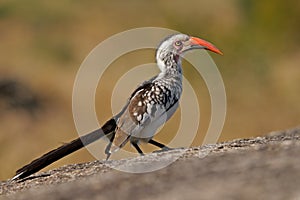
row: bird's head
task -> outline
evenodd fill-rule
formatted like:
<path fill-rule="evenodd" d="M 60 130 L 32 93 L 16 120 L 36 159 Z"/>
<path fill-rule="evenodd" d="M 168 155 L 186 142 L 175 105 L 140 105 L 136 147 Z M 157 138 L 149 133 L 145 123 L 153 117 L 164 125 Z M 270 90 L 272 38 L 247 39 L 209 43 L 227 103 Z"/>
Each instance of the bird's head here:
<path fill-rule="evenodd" d="M 185 52 L 189 50 L 196 49 L 205 49 L 221 55 L 223 55 L 223 53 L 217 48 L 212 44 L 202 39 L 195 37 L 190 36 L 183 34 L 176 34 L 168 37 L 164 40 L 162 42 L 159 46 L 158 51 L 163 52 L 170 52 L 177 55 L 181 55 Z"/>
<path fill-rule="evenodd" d="M 171 68 L 175 66 L 179 68 L 177 70 L 181 72 L 181 68 L 179 63 L 181 62 L 180 55 L 181 57 L 184 52 L 194 49 L 203 49 L 211 51 L 218 54 L 223 55 L 223 53 L 217 48 L 212 44 L 202 39 L 190 36 L 183 34 L 176 34 L 168 37 L 164 40 L 162 41 L 157 50 L 156 54 L 156 58 L 158 66 L 163 73 L 167 68 Z"/>

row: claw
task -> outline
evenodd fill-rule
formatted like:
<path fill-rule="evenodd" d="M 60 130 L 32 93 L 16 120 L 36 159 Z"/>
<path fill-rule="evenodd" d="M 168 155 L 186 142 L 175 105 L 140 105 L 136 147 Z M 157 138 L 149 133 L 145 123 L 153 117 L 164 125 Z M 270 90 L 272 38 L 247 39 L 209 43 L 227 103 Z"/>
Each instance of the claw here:
<path fill-rule="evenodd" d="M 151 153 L 158 153 L 168 151 L 173 149 L 175 148 L 171 148 L 166 146 L 160 149 L 161 150 L 156 150 Z"/>

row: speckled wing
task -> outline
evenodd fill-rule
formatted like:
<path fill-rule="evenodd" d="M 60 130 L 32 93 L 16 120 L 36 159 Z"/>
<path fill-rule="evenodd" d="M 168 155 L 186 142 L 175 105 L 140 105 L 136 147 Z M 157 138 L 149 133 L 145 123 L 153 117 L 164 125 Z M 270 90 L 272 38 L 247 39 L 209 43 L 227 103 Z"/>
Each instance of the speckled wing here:
<path fill-rule="evenodd" d="M 157 130 L 162 124 L 166 122 L 169 117 L 167 113 L 168 107 L 166 107 L 165 101 L 167 100 L 165 96 L 158 95 L 163 92 L 153 83 L 148 83 L 143 85 L 143 87 L 139 87 L 131 98 L 127 107 L 123 114 L 120 117 L 117 122 L 117 128 L 114 140 L 110 152 L 114 152 L 123 147 L 129 140 L 138 142 L 139 140 L 146 141 L 150 140 L 154 135 Z"/>

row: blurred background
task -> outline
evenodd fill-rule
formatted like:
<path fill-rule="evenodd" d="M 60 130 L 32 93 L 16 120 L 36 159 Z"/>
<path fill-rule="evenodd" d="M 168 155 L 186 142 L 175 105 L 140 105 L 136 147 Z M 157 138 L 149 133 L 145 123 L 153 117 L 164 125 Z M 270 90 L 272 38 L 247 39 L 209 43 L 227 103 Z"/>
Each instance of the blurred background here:
<path fill-rule="evenodd" d="M 195 0 L 182 1 L 176 0 L 154 1 L 98 1 L 94 0 L 86 1 L 75 0 L 55 1 L 33 1 L 1 0 L 0 5 L 0 162 L 0 180 L 10 178 L 18 168 L 51 149 L 78 136 L 76 132 L 72 116 L 72 89 L 76 74 L 83 60 L 96 45 L 114 34 L 133 28 L 149 26 L 169 28 L 211 41 L 224 52 L 224 56 L 211 54 L 223 77 L 226 89 L 228 105 L 225 125 L 219 141 L 263 135 L 271 131 L 299 126 L 300 122 L 300 1 L 263 0 L 259 1 L 235 0 L 222 1 L 218 0 L 203 1 Z M 125 72 L 133 66 L 154 61 L 154 51 L 146 50 L 139 52 L 134 52 L 123 56 L 114 62 L 100 82 L 96 99 L 99 124 L 111 117 L 110 103 L 111 91 L 119 76 L 115 73 Z M 193 78 L 193 70 L 185 67 L 184 74 L 189 79 L 197 81 L 192 83 L 200 93 L 201 121 L 199 132 L 192 145 L 200 145 L 207 129 L 210 117 L 210 102 L 209 95 L 201 77 Z M 86 162 L 94 159 L 86 150 L 82 150 L 52 165 L 51 168 L 70 163 Z M 158 134 L 158 140 L 167 143 L 172 137 L 172 132 L 176 130 L 180 112 L 162 130 L 167 134 Z"/>

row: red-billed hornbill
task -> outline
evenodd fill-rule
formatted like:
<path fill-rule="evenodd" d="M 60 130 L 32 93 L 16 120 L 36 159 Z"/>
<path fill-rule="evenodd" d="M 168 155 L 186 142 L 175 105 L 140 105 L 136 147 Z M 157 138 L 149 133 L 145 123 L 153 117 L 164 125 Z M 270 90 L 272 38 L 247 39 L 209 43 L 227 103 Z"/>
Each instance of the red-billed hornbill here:
<path fill-rule="evenodd" d="M 144 142 L 149 143 L 163 149 L 167 149 L 168 147 L 152 139 L 158 128 L 168 120 L 174 113 L 178 109 L 179 101 L 182 91 L 182 76 L 181 57 L 185 51 L 196 49 L 205 49 L 222 55 L 222 52 L 209 42 L 201 39 L 183 34 L 175 34 L 164 39 L 159 46 L 156 52 L 156 61 L 158 66 L 161 71 L 158 75 L 143 83 L 134 91 L 121 112 L 109 120 L 100 128 L 96 130 L 59 147 L 32 161 L 32 162 L 18 170 L 12 180 L 26 177 L 34 173 L 67 155 L 105 136 L 109 139 L 109 143 L 105 151 L 108 160 L 110 155 L 120 149 L 128 142 L 141 154 L 143 153 L 139 146 L 139 142 Z"/>

